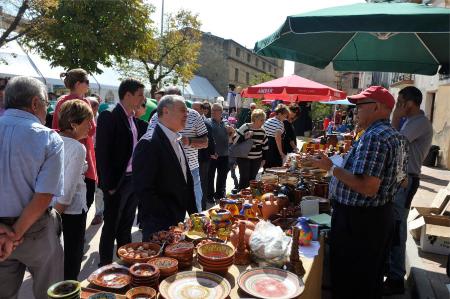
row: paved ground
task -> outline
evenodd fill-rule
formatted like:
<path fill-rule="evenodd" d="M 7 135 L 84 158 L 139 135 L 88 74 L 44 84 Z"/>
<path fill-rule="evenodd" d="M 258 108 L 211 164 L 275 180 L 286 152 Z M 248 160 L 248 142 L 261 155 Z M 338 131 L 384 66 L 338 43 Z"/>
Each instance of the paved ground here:
<path fill-rule="evenodd" d="M 407 299 L 412 297 L 425 298 L 448 298 L 450 297 L 445 285 L 450 284 L 450 280 L 445 274 L 446 257 L 441 255 L 423 253 L 408 233 L 407 256 L 408 270 L 412 268 L 412 274 L 408 280 L 408 290 L 406 294 L 402 296 L 393 296 L 385 298 L 402 299 Z M 450 180 L 450 171 L 431 168 L 423 167 L 421 184 L 412 204 L 422 205 L 421 203 L 432 201 L 438 190 L 446 186 Z M 99 260 L 98 247 L 101 230 L 102 225 L 91 226 L 90 223 L 94 215 L 94 209 L 91 209 L 88 214 L 86 237 L 85 254 L 79 279 L 81 280 L 86 278 L 96 269 Z M 32 285 L 32 279 L 27 272 L 18 299 L 34 299 L 31 291 Z M 323 298 L 330 298 L 327 288 L 329 285 L 329 280 L 326 273 L 327 261 L 325 261 L 324 288 Z M 137 227 L 134 226 L 132 232 L 133 240 L 140 241 L 141 235 Z M 227 192 L 233 188 L 231 176 L 229 176 L 227 182 Z M 98 191 L 96 196 L 102 196 L 101 191 Z"/>

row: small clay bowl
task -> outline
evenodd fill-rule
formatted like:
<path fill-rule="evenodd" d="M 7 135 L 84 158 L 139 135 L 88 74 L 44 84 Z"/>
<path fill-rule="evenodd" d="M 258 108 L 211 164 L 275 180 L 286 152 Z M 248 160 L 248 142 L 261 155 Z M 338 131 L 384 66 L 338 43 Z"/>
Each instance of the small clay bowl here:
<path fill-rule="evenodd" d="M 156 290 L 150 287 L 146 287 L 142 286 L 140 287 L 136 287 L 129 290 L 126 294 L 126 299 L 132 299 L 139 298 L 152 299 L 156 298 L 157 292 Z"/>
<path fill-rule="evenodd" d="M 130 267 L 130 273 L 134 278 L 141 279 L 147 279 L 149 280 L 160 275 L 160 270 L 156 267 L 152 265 L 145 263 L 137 263 Z"/>
<path fill-rule="evenodd" d="M 174 258 L 166 257 L 156 257 L 158 258 L 154 258 L 149 261 L 147 263 L 156 267 L 160 270 L 160 274 L 163 276 L 168 276 L 177 272 L 178 270 L 178 260 Z"/>
<path fill-rule="evenodd" d="M 229 258 L 234 256 L 235 252 L 234 248 L 226 244 L 218 243 L 209 243 L 201 246 L 197 249 L 197 254 L 202 258 L 205 260 L 210 260 L 219 262 L 224 260 L 228 260 Z"/>

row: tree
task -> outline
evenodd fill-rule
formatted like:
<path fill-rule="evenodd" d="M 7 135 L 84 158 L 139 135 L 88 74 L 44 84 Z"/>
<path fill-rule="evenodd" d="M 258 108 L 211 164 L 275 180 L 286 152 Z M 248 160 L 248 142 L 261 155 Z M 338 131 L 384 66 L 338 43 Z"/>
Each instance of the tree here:
<path fill-rule="evenodd" d="M 122 57 L 132 53 L 137 46 L 137 42 L 149 33 L 147 29 L 152 25 L 149 15 L 153 8 L 148 5 L 144 4 L 142 0 L 124 0 L 118 1 L 98 0 L 94 1 L 90 0 L 59 0 L 58 5 L 45 15 L 46 21 L 41 24 L 39 30 L 30 30 L 24 37 L 26 42 L 31 48 L 35 49 L 46 59 L 52 62 L 52 66 L 57 65 L 67 68 L 73 68 L 80 67 L 89 72 L 102 73 L 97 64 L 102 64 L 108 66 L 112 65 L 113 58 L 120 61 Z"/>
<path fill-rule="evenodd" d="M 54 10 L 58 4 L 59 0 L 3 0 L 5 1 L 2 7 L 2 20 L 6 27 L 0 37 L 0 48 L 7 43 L 18 39 L 33 30 L 39 31 L 45 23 L 50 21 L 50 12 Z"/>
<path fill-rule="evenodd" d="M 258 74 L 254 74 L 250 80 L 250 86 L 256 85 L 262 83 L 273 80 L 276 77 L 274 77 L 268 73 L 256 73 Z"/>
<path fill-rule="evenodd" d="M 139 42 L 139 46 L 133 54 L 127 57 L 128 59 L 116 64 L 118 71 L 124 76 L 137 78 L 150 83 L 152 98 L 160 85 L 170 84 L 188 83 L 193 76 L 195 71 L 199 66 L 197 62 L 201 44 L 201 39 L 200 22 L 197 16 L 186 10 L 180 10 L 178 13 L 167 15 L 167 21 L 162 35 L 156 33 L 157 29 L 153 27 L 148 27 L 146 36 Z"/>
<path fill-rule="evenodd" d="M 312 117 L 313 121 L 323 120 L 325 117 L 331 115 L 333 111 L 333 107 L 332 105 L 324 104 L 317 102 L 313 102 L 311 108 L 312 113 Z"/>

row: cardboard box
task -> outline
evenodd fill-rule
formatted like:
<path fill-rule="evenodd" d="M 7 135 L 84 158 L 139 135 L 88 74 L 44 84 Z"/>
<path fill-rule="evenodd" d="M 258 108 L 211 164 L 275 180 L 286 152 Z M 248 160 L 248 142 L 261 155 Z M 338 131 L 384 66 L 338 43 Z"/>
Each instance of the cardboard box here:
<path fill-rule="evenodd" d="M 424 225 L 421 226 L 420 246 L 423 251 L 437 254 L 441 254 L 446 255 L 450 254 L 450 217 L 437 215 L 425 215 L 416 220 L 424 219 L 423 220 Z"/>

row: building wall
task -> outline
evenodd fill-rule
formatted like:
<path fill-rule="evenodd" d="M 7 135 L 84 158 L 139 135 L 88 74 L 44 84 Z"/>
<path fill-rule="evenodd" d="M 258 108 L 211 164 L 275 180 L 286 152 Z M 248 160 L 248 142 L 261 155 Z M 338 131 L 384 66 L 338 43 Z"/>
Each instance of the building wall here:
<path fill-rule="evenodd" d="M 447 169 L 450 169 L 450 100 L 450 86 L 439 86 L 439 87 L 435 95 L 434 111 L 433 116 L 433 126 L 434 134 L 432 144 L 438 145 L 440 148 L 440 153 L 438 161 L 439 165 L 440 166 Z"/>
<path fill-rule="evenodd" d="M 243 88 L 247 87 L 254 76 L 258 74 L 268 73 L 274 78 L 282 77 L 284 73 L 284 61 L 282 60 L 269 58 L 256 55 L 250 50 L 230 39 L 226 40 L 208 33 L 204 33 L 202 39 L 202 45 L 198 61 L 200 66 L 196 74 L 207 78 L 221 95 L 226 96 L 228 84 L 234 84 Z M 237 68 L 238 80 L 235 80 L 235 74 Z"/>
<path fill-rule="evenodd" d="M 206 77 L 221 95 L 225 95 L 227 91 L 228 79 L 228 67 L 223 40 L 223 39 L 210 34 L 203 34 L 202 41 L 202 48 L 201 46 L 198 62 L 200 66 L 196 73 L 201 76 Z"/>

